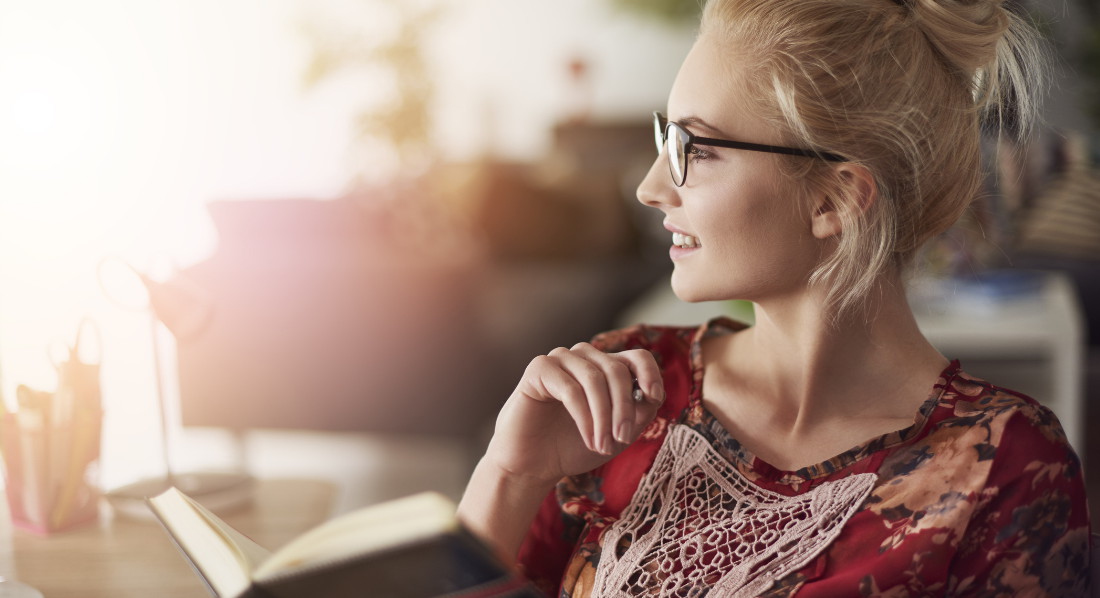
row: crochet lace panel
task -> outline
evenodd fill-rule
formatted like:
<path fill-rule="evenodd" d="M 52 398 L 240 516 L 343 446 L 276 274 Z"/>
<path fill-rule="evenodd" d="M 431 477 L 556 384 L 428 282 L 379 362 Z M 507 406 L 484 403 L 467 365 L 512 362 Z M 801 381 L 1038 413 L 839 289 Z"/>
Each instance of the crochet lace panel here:
<path fill-rule="evenodd" d="M 605 531 L 600 542 L 602 549 L 591 595 L 603 597 L 668 596 L 682 597 L 713 596 L 753 596 L 767 589 L 777 580 L 803 567 L 833 541 L 866 498 L 878 477 L 872 473 L 858 474 L 824 483 L 803 494 L 789 497 L 757 487 L 726 462 L 701 435 L 683 424 L 672 427 L 652 467 L 619 520 Z"/>

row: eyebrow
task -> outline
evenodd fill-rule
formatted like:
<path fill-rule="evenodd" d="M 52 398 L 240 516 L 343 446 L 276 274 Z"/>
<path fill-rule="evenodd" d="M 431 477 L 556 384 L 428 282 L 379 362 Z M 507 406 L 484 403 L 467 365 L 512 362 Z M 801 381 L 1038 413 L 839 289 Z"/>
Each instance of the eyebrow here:
<path fill-rule="evenodd" d="M 685 127 L 693 126 L 694 127 L 706 129 L 714 134 L 729 137 L 728 133 L 725 132 L 712 125 L 708 124 L 705 120 L 700 117 L 691 115 L 674 121 L 678 124 Z"/>

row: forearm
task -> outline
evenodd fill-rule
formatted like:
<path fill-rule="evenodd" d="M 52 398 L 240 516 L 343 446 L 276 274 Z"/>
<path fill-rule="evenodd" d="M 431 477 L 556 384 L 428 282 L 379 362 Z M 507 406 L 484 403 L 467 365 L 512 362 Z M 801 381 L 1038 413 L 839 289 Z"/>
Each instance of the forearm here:
<path fill-rule="evenodd" d="M 458 509 L 458 516 L 471 531 L 491 544 L 501 554 L 510 560 L 514 560 L 521 544 L 544 498 L 553 488 L 557 480 L 543 480 L 505 472 L 483 458 L 475 468 Z"/>

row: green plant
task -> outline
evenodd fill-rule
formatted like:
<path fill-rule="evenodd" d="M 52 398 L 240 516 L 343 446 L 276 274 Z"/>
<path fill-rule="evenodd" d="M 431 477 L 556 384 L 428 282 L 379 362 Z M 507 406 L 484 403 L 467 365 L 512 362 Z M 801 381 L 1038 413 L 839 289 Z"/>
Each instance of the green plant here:
<path fill-rule="evenodd" d="M 313 51 L 304 76 L 304 85 L 308 90 L 337 75 L 352 72 L 362 75 L 372 73 L 380 83 L 377 88 L 387 87 L 393 92 L 365 103 L 356 116 L 355 127 L 358 146 L 380 145 L 392 152 L 397 171 L 408 171 L 430 163 L 436 154 L 432 138 L 431 109 L 436 91 L 423 48 L 427 35 L 445 11 L 438 2 L 410 2 L 406 0 L 361 0 L 376 9 L 389 14 L 395 26 L 385 35 L 372 35 L 350 29 L 347 23 L 308 23 L 303 29 Z M 377 178 L 379 160 L 362 159 L 359 168 L 359 178 Z"/>
<path fill-rule="evenodd" d="M 656 19 L 672 25 L 689 25 L 698 22 L 703 0 L 612 0 L 612 4 L 618 8 Z"/>

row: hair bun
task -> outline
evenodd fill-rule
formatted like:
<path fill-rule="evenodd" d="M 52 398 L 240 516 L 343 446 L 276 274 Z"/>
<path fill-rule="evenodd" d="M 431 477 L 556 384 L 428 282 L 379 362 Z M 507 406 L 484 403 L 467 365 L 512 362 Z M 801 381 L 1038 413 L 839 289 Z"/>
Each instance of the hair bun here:
<path fill-rule="evenodd" d="M 1050 63 L 1047 46 L 1032 26 L 1005 5 L 1004 0 L 905 0 L 922 32 L 949 68 L 955 71 L 971 89 L 974 99 L 980 110 L 993 115 L 1002 127 L 1008 127 L 1025 136 L 1038 118 L 1038 110 L 1050 74 L 1042 66 Z"/>
<path fill-rule="evenodd" d="M 970 78 L 980 73 L 996 61 L 999 47 L 1011 25 L 1011 17 L 1001 0 L 908 0 L 907 4 L 928 39 L 949 65 L 958 71 L 963 77 Z"/>

